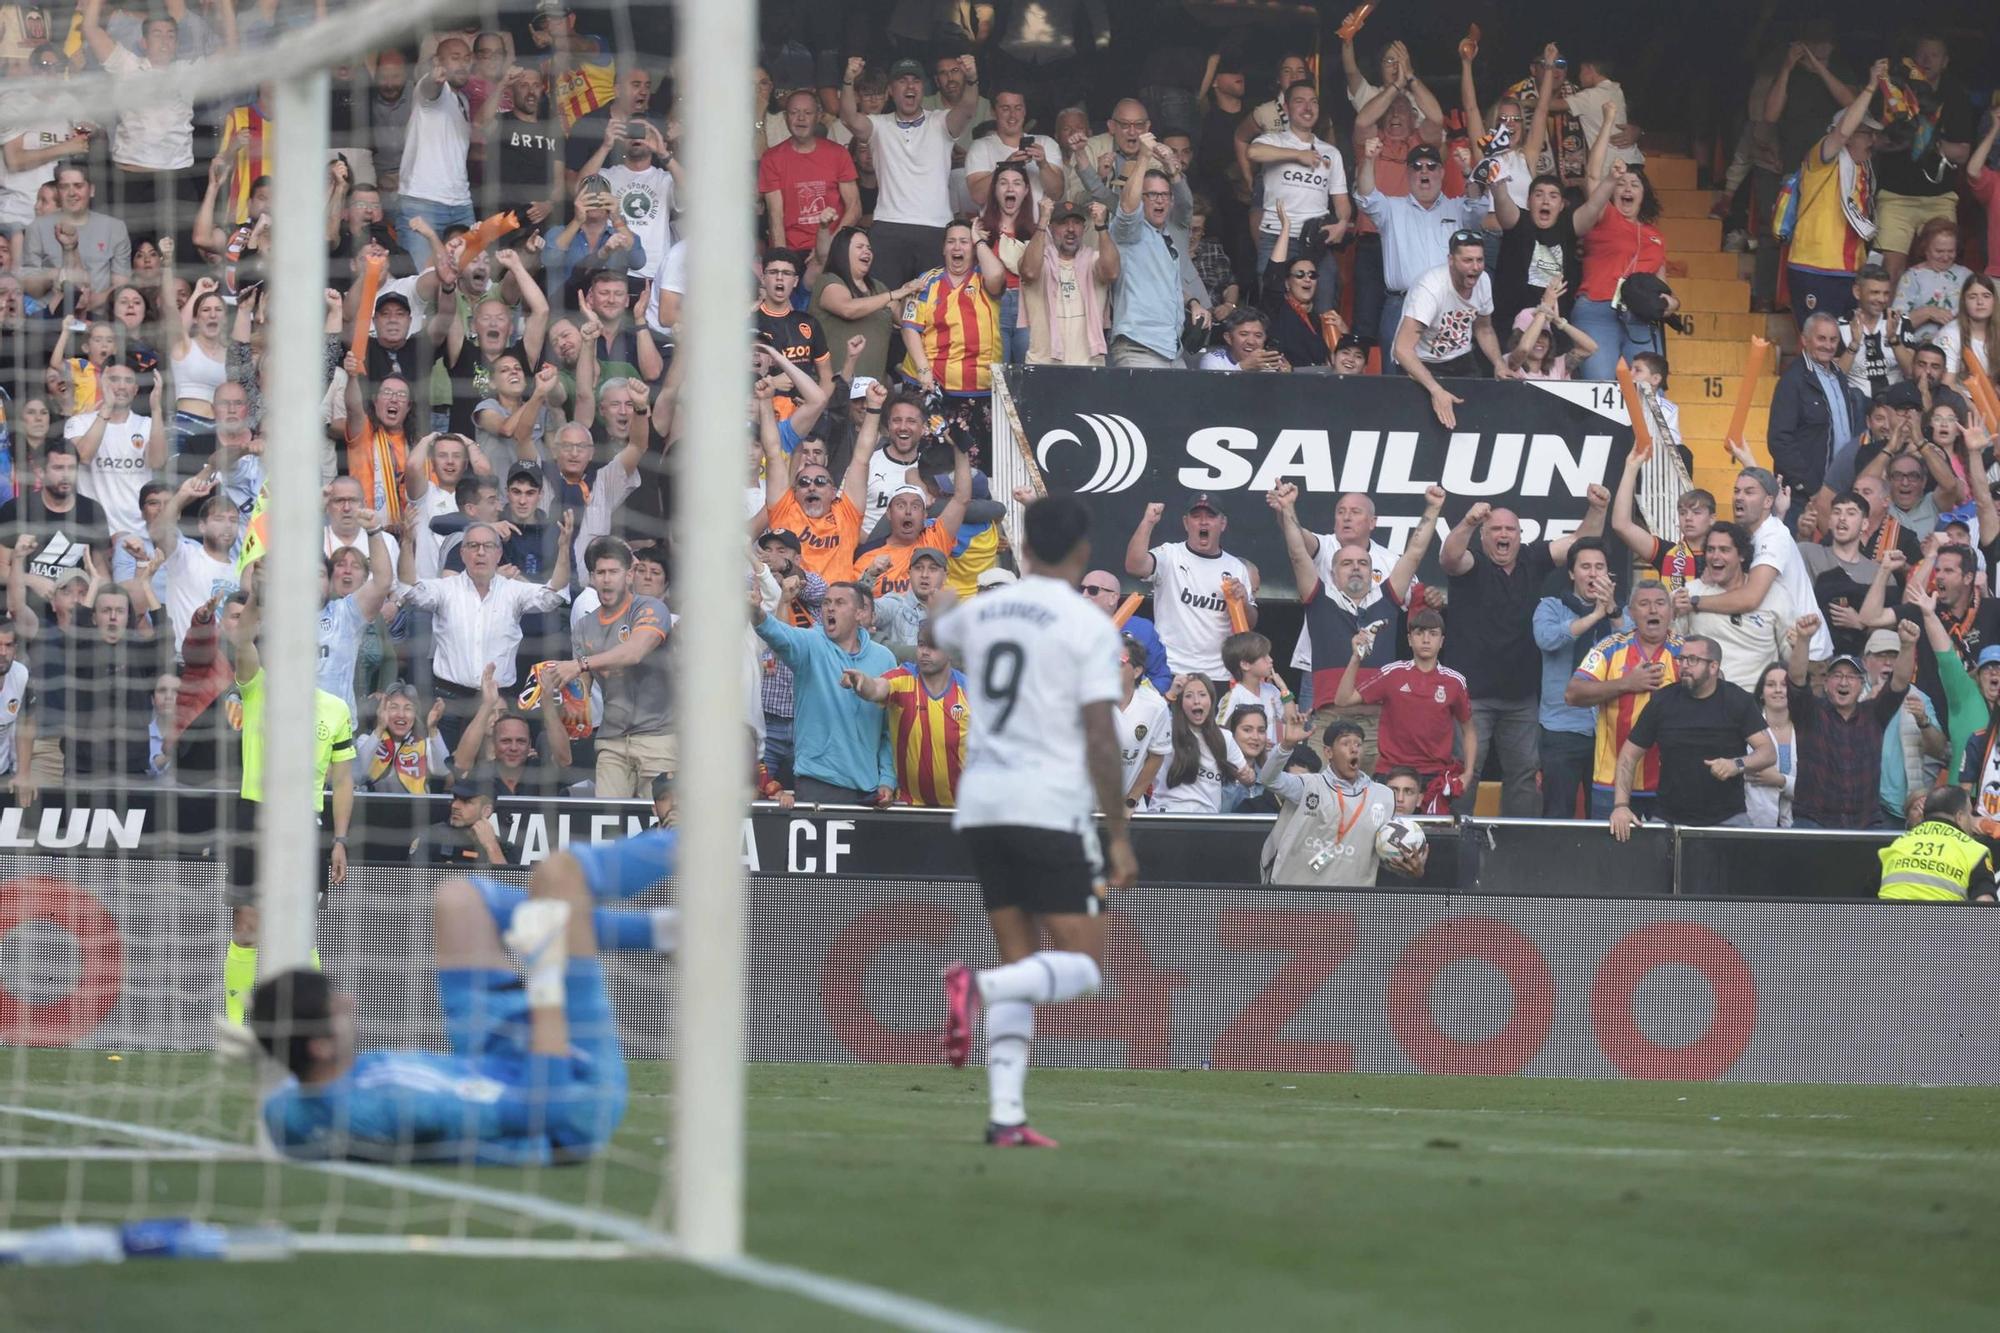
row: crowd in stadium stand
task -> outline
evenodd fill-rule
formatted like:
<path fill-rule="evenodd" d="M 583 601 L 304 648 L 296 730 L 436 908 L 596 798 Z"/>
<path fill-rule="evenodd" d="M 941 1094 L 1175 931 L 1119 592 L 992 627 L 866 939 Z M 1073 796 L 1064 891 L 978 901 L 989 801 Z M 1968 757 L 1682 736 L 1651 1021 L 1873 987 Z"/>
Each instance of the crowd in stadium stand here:
<path fill-rule="evenodd" d="M 1031 498 L 989 484 L 995 364 L 1137 367 L 1173 373 L 1408 374 L 1450 426 L 1456 377 L 1607 379 L 1623 357 L 1672 432 L 1664 328 L 1678 318 L 1639 126 L 1612 55 L 1545 46 L 1524 69 L 1497 71 L 1478 43 L 1412 50 L 1380 15 L 1313 62 L 1308 45 L 1231 37 L 1196 70 L 1159 62 L 1129 88 L 1094 81 L 1095 55 L 1149 34 L 1111 31 L 1102 3 L 811 5 L 744 94 L 755 135 L 757 271 L 717 275 L 681 239 L 684 143 L 664 53 L 623 51 L 547 0 L 488 28 L 446 29 L 337 73 L 326 189 L 324 579 L 319 684 L 351 710 L 361 790 L 458 793 L 474 819 L 494 794 L 658 797 L 677 773 L 671 451 L 683 448 L 676 346 L 689 281 L 738 280 L 756 333 L 743 517 L 755 642 L 713 676 L 743 691 L 760 795 L 792 801 L 949 806 L 968 727 L 964 682 L 926 629 L 939 607 L 1017 578 L 1002 519 Z M 1101 532 L 1083 592 L 1108 615 L 1150 593 L 1153 614 L 1124 619 L 1126 803 L 1140 812 L 1274 812 L 1257 776 L 1275 746 L 1309 769 L 1330 721 L 1362 722 L 1366 762 L 1410 812 L 1468 812 L 1490 763 L 1506 815 L 1766 826 L 1901 827 L 1912 796 L 1960 780 L 2000 818 L 2000 626 L 1987 569 L 2000 554 L 1983 376 L 1995 339 L 1995 138 L 1938 37 L 1915 31 L 1892 52 L 1847 51 L 1810 23 L 1761 65 L 1716 207 L 1737 249 L 1756 231 L 1756 308 L 1789 299 L 1800 333 L 1770 402 L 1768 463 L 1745 449 L 1732 496 L 1684 495 L 1678 531 L 1653 533 L 1635 510 L 1633 469 L 1597 488 L 1576 534 L 1530 543 L 1509 510 L 1439 491 L 1405 550 L 1381 545 L 1371 497 L 1270 493 L 1306 622 L 1291 656 L 1255 629 L 1261 572 L 1228 551 L 1228 521 L 1206 495 L 1152 506 L 1136 532 Z M 147 106 L 101 126 L 48 122 L 36 89 L 78 71 L 134 72 L 252 50 L 328 7 L 268 0 L 0 5 L 0 387 L 4 393 L 0 768 L 20 804 L 112 780 L 234 786 L 239 642 L 267 533 L 260 522 L 273 126 L 265 93 Z M 1961 204 L 1987 228 L 1963 245 Z M 1769 232 L 1790 200 L 1789 247 Z M 1435 540 L 1441 578 L 1416 577 Z"/>

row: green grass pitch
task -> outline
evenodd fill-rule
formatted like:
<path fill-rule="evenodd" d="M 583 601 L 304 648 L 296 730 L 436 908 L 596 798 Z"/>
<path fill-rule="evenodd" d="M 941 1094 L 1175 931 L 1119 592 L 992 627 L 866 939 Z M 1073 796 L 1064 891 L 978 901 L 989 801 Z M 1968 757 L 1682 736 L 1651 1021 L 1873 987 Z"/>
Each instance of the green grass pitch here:
<path fill-rule="evenodd" d="M 1015 1327 L 1043 1329 L 1858 1329 L 1989 1326 L 2000 1299 L 1992 1204 L 2000 1196 L 1999 1091 L 1966 1089 L 1688 1084 L 1469 1078 L 1035 1071 L 1028 1090 L 1035 1124 L 1064 1142 L 1059 1152 L 996 1152 L 980 1146 L 984 1084 L 977 1069 L 764 1065 L 751 1067 L 749 1245 L 755 1255 L 909 1294 Z M 0 1273 L 0 1330 L 198 1330 L 269 1325 L 291 1333 L 492 1328 L 848 1329 L 867 1326 L 854 1317 L 667 1263 L 309 1256 L 274 1265 L 171 1263 Z M 624 1147 L 657 1156 L 668 1113 L 668 1066 L 636 1063 Z M 25 1163 L 11 1175 L 17 1226 L 63 1195 L 65 1168 Z M 604 1177 L 605 1204 L 643 1213 L 660 1185 L 656 1174 L 621 1167 Z M 151 1211 L 170 1214 L 193 1178 L 192 1167 L 154 1166 Z M 253 1206 L 264 1168 L 236 1167 L 217 1175 L 228 1203 Z M 546 1196 L 583 1198 L 586 1173 L 543 1173 Z M 313 1198 L 321 1179 L 287 1171 L 287 1201 Z M 50 1053 L 28 1063 L 74 1078 L 75 1056 Z M 345 1205 L 362 1217 L 369 1191 L 348 1184 Z M 496 1170 L 477 1179 L 511 1189 L 520 1175 Z"/>

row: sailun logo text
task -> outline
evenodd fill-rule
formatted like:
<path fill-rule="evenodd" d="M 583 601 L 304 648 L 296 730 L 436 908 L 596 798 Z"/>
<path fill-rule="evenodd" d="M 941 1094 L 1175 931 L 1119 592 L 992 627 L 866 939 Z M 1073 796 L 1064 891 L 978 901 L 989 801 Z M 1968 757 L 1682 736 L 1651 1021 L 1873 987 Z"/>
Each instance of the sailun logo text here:
<path fill-rule="evenodd" d="M 1094 434 L 1097 451 L 1096 469 L 1085 482 L 1072 488 L 1079 493 L 1114 493 L 1133 487 L 1145 473 L 1148 461 L 1148 450 L 1143 434 L 1131 420 L 1122 416 L 1103 414 L 1079 414 L 1079 418 Z M 1084 446 L 1084 442 L 1075 432 L 1057 429 L 1042 436 L 1036 447 L 1036 461 L 1047 473 L 1052 447 L 1062 443 Z"/>

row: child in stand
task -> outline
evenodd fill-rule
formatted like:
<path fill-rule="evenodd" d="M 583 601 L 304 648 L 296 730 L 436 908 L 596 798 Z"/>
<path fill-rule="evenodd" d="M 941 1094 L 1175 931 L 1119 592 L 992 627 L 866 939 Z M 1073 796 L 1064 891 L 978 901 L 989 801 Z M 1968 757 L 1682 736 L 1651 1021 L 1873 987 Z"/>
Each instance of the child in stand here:
<path fill-rule="evenodd" d="M 1296 711 L 1293 694 L 1276 673 L 1272 655 L 1272 644 L 1267 637 L 1254 631 L 1244 631 L 1225 638 L 1219 656 L 1233 683 L 1227 697 L 1217 712 L 1218 717 L 1229 718 L 1240 707 L 1260 707 L 1267 716 L 1267 735 L 1276 736 L 1284 716 Z"/>
<path fill-rule="evenodd" d="M 1631 362 L 1633 377 L 1647 403 L 1656 445 L 1669 444 L 1678 452 L 1684 470 L 1692 473 L 1693 453 L 1683 442 L 1679 426 L 1679 408 L 1667 397 L 1669 368 L 1665 356 L 1647 351 L 1634 357 Z"/>

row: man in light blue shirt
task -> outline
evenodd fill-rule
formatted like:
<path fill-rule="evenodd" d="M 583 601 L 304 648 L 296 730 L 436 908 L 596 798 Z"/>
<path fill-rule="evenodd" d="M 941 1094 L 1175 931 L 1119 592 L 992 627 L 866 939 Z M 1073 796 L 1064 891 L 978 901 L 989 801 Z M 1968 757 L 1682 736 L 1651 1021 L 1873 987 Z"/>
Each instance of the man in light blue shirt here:
<path fill-rule="evenodd" d="M 1589 787 L 1594 761 L 1597 709 L 1567 704 L 1564 694 L 1577 666 L 1599 640 L 1632 626 L 1617 605 L 1604 541 L 1587 536 L 1573 542 L 1567 558 L 1571 587 L 1565 594 L 1542 597 L 1533 616 L 1533 632 L 1542 657 L 1539 712 L 1543 818 L 1577 818 L 1579 794 Z"/>
<path fill-rule="evenodd" d="M 1172 239 L 1167 223 L 1175 195 L 1171 176 L 1153 165 L 1154 138 L 1149 134 L 1142 137 L 1139 154 L 1127 176 L 1109 231 L 1120 253 L 1121 272 L 1113 292 L 1112 338 L 1108 351 L 1109 366 L 1131 368 L 1181 368 L 1180 345 L 1184 313 L 1205 328 L 1209 317 L 1205 303 L 1190 291 L 1185 278 L 1192 272 L 1191 256 Z"/>
<path fill-rule="evenodd" d="M 1461 228 L 1479 229 L 1488 210 L 1483 188 L 1458 199 L 1441 195 L 1445 169 L 1437 147 L 1418 142 L 1407 154 L 1409 195 L 1388 197 L 1376 190 L 1376 162 L 1382 147 L 1380 138 L 1370 138 L 1364 145 L 1355 201 L 1381 232 L 1385 288 L 1384 305 L 1377 333 L 1384 375 L 1404 373 L 1389 354 L 1401 323 L 1404 294 L 1425 274 L 1448 263 L 1450 237 Z"/>

